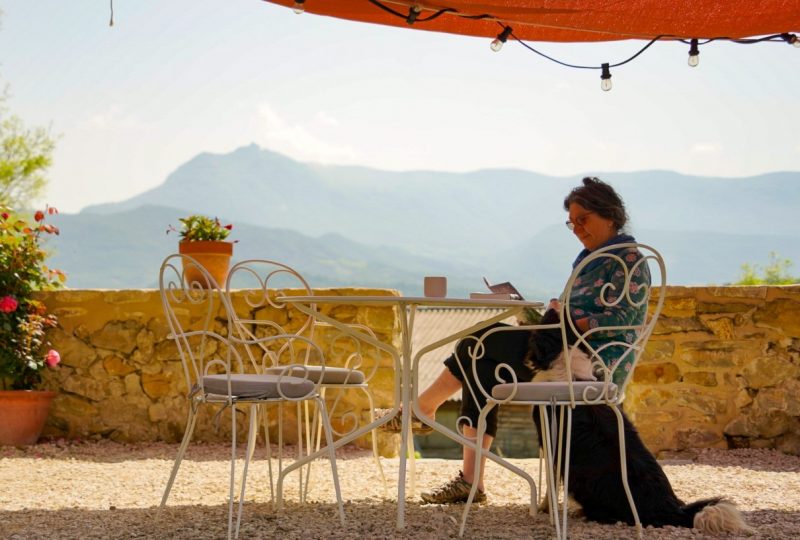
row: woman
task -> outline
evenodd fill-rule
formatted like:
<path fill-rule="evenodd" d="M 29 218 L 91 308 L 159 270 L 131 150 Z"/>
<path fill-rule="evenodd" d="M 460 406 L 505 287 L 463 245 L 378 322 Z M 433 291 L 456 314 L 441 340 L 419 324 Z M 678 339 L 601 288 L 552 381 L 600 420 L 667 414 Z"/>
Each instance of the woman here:
<path fill-rule="evenodd" d="M 573 268 L 597 249 L 616 244 L 635 242 L 634 237 L 623 233 L 628 217 L 623 201 L 611 186 L 595 178 L 583 178 L 582 185 L 573 189 L 564 200 L 564 208 L 570 216 L 566 224 L 584 246 L 573 264 Z M 585 266 L 575 281 L 568 303 L 570 314 L 580 333 L 587 332 L 590 328 L 637 324 L 645 319 L 647 305 L 633 306 L 625 298 L 610 308 L 600 298 L 602 285 L 609 282 L 615 283 L 615 290 L 620 291 L 625 276 L 618 263 L 609 258 L 599 258 Z M 462 390 L 461 416 L 469 420 L 462 425 L 463 436 L 475 438 L 479 411 L 485 404 L 485 398 L 480 391 L 469 392 L 474 387 L 471 359 L 466 349 L 475 342 L 462 339 L 455 353 L 443 361 L 446 367 L 438 377 L 418 398 L 421 413 L 433 419 L 436 411 L 455 391 Z M 533 373 L 524 361 L 528 350 L 529 331 L 491 333 L 484 341 L 484 353 L 476 363 L 477 377 L 487 392 L 496 384 L 495 367 L 500 363 L 511 366 L 519 381 L 530 381 Z M 474 450 L 465 446 L 463 450 L 463 468 L 457 477 L 435 490 L 421 494 L 422 502 L 440 504 L 465 502 L 475 479 Z M 617 253 L 630 267 L 635 265 L 632 286 L 633 290 L 651 282 L 646 265 L 635 266 L 641 255 L 633 248 L 623 249 Z M 599 331 L 588 335 L 587 342 L 596 349 L 604 343 L 623 339 L 629 343 L 637 336 L 632 332 Z M 487 429 L 482 442 L 484 448 L 489 449 L 496 433 L 498 408 L 494 407 L 487 417 Z M 620 347 L 608 346 L 600 349 L 600 355 L 609 366 L 620 354 Z M 485 502 L 482 466 L 475 502 Z M 615 370 L 615 382 L 623 382 L 628 366 Z M 387 424 L 387 429 L 399 429 L 399 416 Z M 559 308 L 558 302 L 552 301 L 550 307 Z M 415 418 L 413 423 L 421 427 L 421 422 Z M 613 302 L 615 298 L 606 296 L 605 300 Z"/>

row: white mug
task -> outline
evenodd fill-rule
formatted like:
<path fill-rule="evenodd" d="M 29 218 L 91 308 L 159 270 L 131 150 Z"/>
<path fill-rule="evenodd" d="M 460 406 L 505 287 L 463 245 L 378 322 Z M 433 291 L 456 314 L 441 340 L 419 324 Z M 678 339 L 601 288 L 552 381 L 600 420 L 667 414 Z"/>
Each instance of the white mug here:
<path fill-rule="evenodd" d="M 429 276 L 424 278 L 424 296 L 429 297 L 446 297 L 447 291 L 447 278 L 440 276 Z"/>

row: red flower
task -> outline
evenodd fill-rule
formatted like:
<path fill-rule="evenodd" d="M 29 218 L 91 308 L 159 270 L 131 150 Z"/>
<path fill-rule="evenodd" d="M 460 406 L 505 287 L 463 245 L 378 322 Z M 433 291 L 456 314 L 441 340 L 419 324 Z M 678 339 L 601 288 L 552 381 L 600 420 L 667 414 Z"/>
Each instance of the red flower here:
<path fill-rule="evenodd" d="M 3 220 L 7 220 L 10 215 L 9 213 L 5 212 L 3 212 L 0 216 L 1 216 Z"/>
<path fill-rule="evenodd" d="M 232 230 L 233 225 L 232 224 L 228 224 L 223 227 L 228 230 Z"/>
<path fill-rule="evenodd" d="M 34 217 L 35 221 L 39 222 L 43 220 L 45 216 L 45 214 L 43 211 L 39 210 L 35 213 Z"/>
<path fill-rule="evenodd" d="M 45 358 L 47 365 L 52 368 L 61 362 L 60 354 L 55 350 L 50 349 Z"/>
<path fill-rule="evenodd" d="M 16 310 L 18 306 L 18 302 L 14 297 L 10 296 L 4 296 L 0 301 L 0 310 L 4 313 L 10 313 Z"/>

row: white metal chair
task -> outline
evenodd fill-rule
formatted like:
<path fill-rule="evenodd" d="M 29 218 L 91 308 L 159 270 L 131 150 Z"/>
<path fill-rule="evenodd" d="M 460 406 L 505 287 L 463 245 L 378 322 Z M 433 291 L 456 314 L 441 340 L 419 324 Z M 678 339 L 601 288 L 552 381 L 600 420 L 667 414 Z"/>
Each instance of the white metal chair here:
<path fill-rule="evenodd" d="M 469 350 L 473 367 L 483 353 L 481 343 L 491 332 L 526 331 L 556 328 L 560 330 L 563 351 L 569 351 L 568 334 L 577 336 L 576 346 L 580 346 L 590 358 L 597 381 L 573 381 L 570 361 L 565 362 L 566 380 L 558 382 L 538 382 L 518 381 L 510 366 L 500 366 L 494 374 L 499 384 L 488 390 L 477 381 L 478 390 L 488 399 L 478 419 L 477 441 L 481 441 L 486 429 L 486 415 L 495 407 L 502 404 L 535 405 L 539 412 L 542 436 L 541 444 L 546 470 L 548 503 L 557 538 L 567 538 L 567 488 L 563 494 L 559 515 L 559 471 L 563 470 L 564 486 L 569 486 L 569 466 L 572 412 L 575 407 L 606 405 L 616 414 L 619 440 L 621 479 L 638 533 L 642 530 L 634 499 L 628 484 L 623 419 L 620 409 L 628 382 L 651 334 L 664 303 L 666 276 L 664 261 L 654 248 L 641 244 L 629 243 L 609 246 L 593 252 L 575 267 L 565 287 L 561 300 L 560 320 L 558 324 L 495 328 L 482 336 Z M 584 332 L 578 329 L 575 321 L 580 318 L 569 305 L 575 294 L 584 294 L 581 273 L 600 264 L 614 267 L 605 283 L 592 283 L 592 287 L 602 287 L 597 304 L 607 310 L 624 309 L 626 314 L 636 314 L 612 326 L 596 326 Z M 462 515 L 460 532 L 463 536 L 469 510 L 477 489 L 476 481 Z M 495 455 L 477 446 L 475 470 L 480 471 L 482 457 Z M 651 298 L 653 284 L 659 285 L 658 298 Z M 647 316 L 641 316 L 649 305 Z M 559 434 L 552 432 L 557 425 Z M 653 280 L 650 273 L 657 270 Z M 550 423 L 558 415 L 560 420 Z"/>
<path fill-rule="evenodd" d="M 319 350 L 311 340 L 293 333 L 275 331 L 268 334 L 243 338 L 232 331 L 236 318 L 229 298 L 204 268 L 189 256 L 176 254 L 167 257 L 161 265 L 159 282 L 163 307 L 170 330 L 169 338 L 175 341 L 187 384 L 189 404 L 188 420 L 182 441 L 161 501 L 161 506 L 166 505 L 172 487 L 195 428 L 199 409 L 205 405 L 216 405 L 220 416 L 227 407 L 231 410 L 231 461 L 228 504 L 228 538 L 238 537 L 249 464 L 254 452 L 258 428 L 259 408 L 263 414 L 265 428 L 267 424 L 265 404 L 315 402 L 318 406 L 327 444 L 317 455 L 328 454 L 337 498 L 340 521 L 344 524 L 344 513 L 337 473 L 331 426 L 320 393 L 320 383 L 309 376 L 302 364 L 287 364 L 281 372 L 267 374 L 257 373 L 256 367 L 248 362 L 253 348 L 275 350 L 291 355 L 293 351 Z M 240 406 L 245 407 L 249 417 L 247 448 L 241 475 L 238 510 L 235 525 L 233 519 L 234 492 L 236 471 L 237 411 Z M 196 270 L 200 278 L 190 283 L 186 278 L 187 270 Z M 323 355 L 317 354 L 321 361 L 320 370 L 324 370 Z M 278 490 L 280 495 L 281 477 Z"/>
<path fill-rule="evenodd" d="M 241 306 L 237 313 L 248 313 L 247 317 L 234 314 L 232 329 L 241 339 L 253 341 L 264 335 L 289 333 L 303 337 L 316 345 L 312 347 L 276 350 L 263 341 L 261 349 L 249 348 L 250 361 L 258 365 L 259 373 L 301 375 L 318 385 L 323 402 L 327 403 L 327 416 L 337 418 L 340 429 L 332 428 L 334 437 L 339 440 L 356 431 L 361 423 L 359 415 L 346 407 L 345 395 L 347 391 L 359 391 L 367 398 L 371 424 L 374 420 L 374 400 L 368 384 L 379 367 L 380 354 L 377 348 L 297 311 L 289 312 L 285 305 L 274 299 L 289 294 L 312 296 L 313 292 L 307 281 L 294 269 L 280 262 L 258 259 L 252 259 L 237 263 L 229 271 L 225 290 L 230 298 L 239 298 L 231 294 L 236 289 L 241 289 Z M 305 434 L 306 452 L 320 449 L 322 426 L 319 415 L 309 416 L 308 400 L 302 412 L 298 409 L 298 457 L 303 453 L 303 443 L 301 434 Z M 376 432 L 372 432 L 372 448 L 377 467 L 383 481 L 385 496 L 387 491 L 385 477 L 379 457 Z M 302 472 L 299 477 L 301 501 L 308 494 L 311 462 L 309 462 L 304 481 Z M 374 339 L 377 339 L 371 329 L 363 325 L 347 324 Z M 282 445 L 282 422 L 279 426 L 279 446 Z M 321 358 L 323 349 L 327 352 L 328 359 Z M 295 366 L 287 371 L 287 365 Z"/>

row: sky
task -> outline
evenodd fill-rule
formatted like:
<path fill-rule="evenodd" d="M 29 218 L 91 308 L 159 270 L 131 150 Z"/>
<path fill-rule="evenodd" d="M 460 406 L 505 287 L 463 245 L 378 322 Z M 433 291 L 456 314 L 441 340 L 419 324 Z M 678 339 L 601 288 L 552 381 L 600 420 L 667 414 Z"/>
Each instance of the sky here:
<path fill-rule="evenodd" d="M 114 27 L 109 27 L 109 3 L 95 0 L 0 0 L 0 83 L 8 86 L 7 106 L 29 126 L 47 126 L 58 141 L 44 201 L 69 213 L 91 204 L 123 200 L 161 184 L 171 172 L 200 152 L 226 153 L 251 142 L 301 161 L 368 166 L 388 170 L 468 171 L 483 168 L 518 168 L 553 175 L 578 177 L 589 172 L 667 169 L 693 175 L 739 177 L 778 171 L 800 171 L 800 98 L 800 49 L 781 43 L 744 45 L 716 42 L 701 47 L 699 67 L 687 66 L 688 44 L 658 42 L 635 60 L 612 71 L 613 90 L 600 90 L 599 71 L 569 69 L 549 62 L 510 41 L 498 54 L 490 50 L 488 39 L 384 27 L 304 14 L 257 0 L 114 0 Z M 591 65 L 620 62 L 644 45 L 643 41 L 583 44 L 535 43 L 534 47 L 565 62 Z"/>

